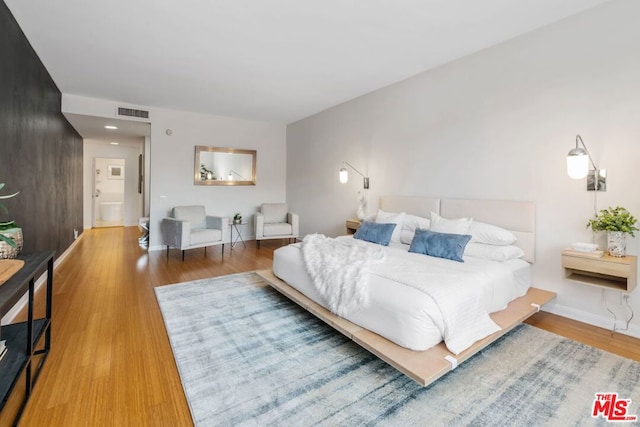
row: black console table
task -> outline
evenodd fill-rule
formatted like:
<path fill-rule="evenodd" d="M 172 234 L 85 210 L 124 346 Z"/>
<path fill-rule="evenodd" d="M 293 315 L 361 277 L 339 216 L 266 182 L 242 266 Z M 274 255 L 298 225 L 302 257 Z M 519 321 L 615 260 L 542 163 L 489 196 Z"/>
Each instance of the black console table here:
<path fill-rule="evenodd" d="M 54 251 L 44 251 L 36 253 L 18 256 L 25 262 L 24 266 L 0 287 L 0 317 L 4 316 L 10 309 L 18 303 L 24 294 L 28 292 L 27 321 L 6 325 L 0 327 L 0 340 L 6 340 L 7 352 L 0 362 L 0 426 L 17 424 L 50 349 L 51 333 L 50 329 L 52 308 L 53 266 Z M 46 312 L 44 318 L 34 318 L 34 294 L 35 282 L 44 271 L 47 271 L 46 284 Z"/>

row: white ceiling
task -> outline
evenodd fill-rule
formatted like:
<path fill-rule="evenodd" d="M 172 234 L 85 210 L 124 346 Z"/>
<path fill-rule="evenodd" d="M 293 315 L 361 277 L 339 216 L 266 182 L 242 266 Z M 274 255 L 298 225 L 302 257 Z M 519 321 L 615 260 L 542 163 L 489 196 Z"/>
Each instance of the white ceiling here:
<path fill-rule="evenodd" d="M 145 136 L 150 136 L 151 124 L 129 120 L 113 119 L 68 113 L 63 114 L 80 135 L 85 139 L 108 142 L 116 142 L 121 145 L 134 145 L 138 146 L 143 143 Z M 117 127 L 117 129 L 108 129 L 104 127 L 108 125 Z"/>
<path fill-rule="evenodd" d="M 153 106 L 287 123 L 301 119 L 335 105 L 598 5 L 607 0 L 228 0 L 102 0 L 5 0 L 30 42 L 62 92 L 113 100 L 143 106 Z"/>

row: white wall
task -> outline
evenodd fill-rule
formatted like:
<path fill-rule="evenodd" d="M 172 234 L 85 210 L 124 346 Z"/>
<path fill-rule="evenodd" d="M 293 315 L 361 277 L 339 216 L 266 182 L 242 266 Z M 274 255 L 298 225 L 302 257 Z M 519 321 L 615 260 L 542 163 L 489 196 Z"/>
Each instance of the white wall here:
<path fill-rule="evenodd" d="M 320 232 L 332 235 L 344 234 L 344 220 L 355 216 L 357 191 L 362 189 L 362 178 L 350 170 L 350 182 L 342 186 L 338 181 L 338 170 L 345 159 L 370 176 L 369 212 L 375 212 L 381 194 L 420 195 L 438 197 L 531 200 L 537 202 L 537 247 L 533 278 L 533 285 L 558 292 L 558 298 L 547 310 L 609 328 L 613 320 L 604 307 L 601 290 L 565 281 L 559 254 L 569 243 L 592 239 L 584 224 L 593 214 L 593 193 L 585 191 L 586 180 L 571 180 L 566 173 L 565 160 L 567 152 L 574 147 L 575 135 L 579 132 L 599 166 L 608 170 L 608 191 L 598 195 L 598 208 L 623 205 L 640 218 L 640 196 L 636 188 L 640 175 L 640 57 L 638 53 L 640 1 L 618 0 L 359 98 L 293 124 L 287 127 L 287 197 L 292 209 L 301 215 L 301 233 Z M 620 315 L 626 314 L 615 292 L 608 293 L 612 308 Z M 628 252 L 638 254 L 640 246 L 638 238 L 628 241 Z M 640 313 L 640 295 L 637 290 L 631 297 L 633 309 Z M 640 315 L 632 322 L 632 334 L 640 337 Z"/>
<path fill-rule="evenodd" d="M 252 223 L 254 214 L 261 203 L 285 201 L 286 178 L 286 127 L 281 124 L 224 117 L 170 110 L 154 109 L 152 119 L 151 144 L 151 191 L 150 195 L 151 213 L 151 248 L 161 244 L 159 237 L 159 225 L 161 218 L 167 216 L 173 206 L 193 204 L 205 204 L 208 214 L 232 217 L 235 212 L 240 212 L 250 223 L 241 230 L 245 239 L 255 237 Z M 194 185 L 194 158 L 196 145 L 237 148 L 257 150 L 256 186 L 206 186 Z M 173 130 L 170 137 L 166 133 L 167 128 Z"/>
<path fill-rule="evenodd" d="M 143 163 L 144 161 L 143 172 L 143 217 L 149 217 L 150 205 L 150 180 L 147 175 L 151 169 L 150 160 L 150 137 L 146 136 L 145 139 L 144 144 Z"/>
<path fill-rule="evenodd" d="M 249 120 L 149 107 L 151 122 L 151 137 L 149 143 L 149 152 L 146 158 L 150 166 L 147 175 L 149 186 L 150 250 L 161 249 L 160 226 L 161 219 L 168 215 L 173 206 L 193 204 L 203 204 L 209 214 L 233 217 L 234 212 L 239 212 L 250 221 L 261 203 L 285 201 L 286 192 L 286 128 L 284 124 Z M 257 177 L 255 186 L 196 186 L 193 181 L 195 149 L 196 145 L 252 149 L 257 150 Z M 67 94 L 63 94 L 62 105 L 63 112 L 113 118 L 117 102 Z M 253 224 L 249 224 L 241 230 L 245 239 L 254 238 Z M 172 135 L 167 135 L 166 129 L 172 129 Z"/>
<path fill-rule="evenodd" d="M 142 216 L 143 195 L 138 193 L 137 175 L 138 171 L 138 156 L 143 153 L 143 141 L 142 137 L 139 146 L 122 144 L 117 146 L 111 145 L 108 142 L 88 139 L 84 139 L 83 162 L 83 207 L 84 229 L 90 229 L 94 223 L 93 213 L 94 169 L 94 161 L 95 157 L 102 158 L 125 159 L 125 177 L 124 210 L 123 220 L 125 226 L 137 225 L 140 217 Z M 106 169 L 104 172 L 106 177 Z"/>

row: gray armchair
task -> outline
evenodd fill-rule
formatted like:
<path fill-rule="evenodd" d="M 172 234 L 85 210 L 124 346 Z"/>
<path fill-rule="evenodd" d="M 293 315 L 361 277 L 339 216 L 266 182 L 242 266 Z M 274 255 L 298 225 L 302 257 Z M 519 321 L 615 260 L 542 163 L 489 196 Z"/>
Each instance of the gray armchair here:
<path fill-rule="evenodd" d="M 287 203 L 265 203 L 261 205 L 260 211 L 255 214 L 255 221 L 256 244 L 259 249 L 261 240 L 270 239 L 292 239 L 295 241 L 299 235 L 299 219 L 298 214 L 289 212 Z"/>
<path fill-rule="evenodd" d="M 182 258 L 183 262 L 185 250 L 204 247 L 206 256 L 206 247 L 222 244 L 222 253 L 224 256 L 224 244 L 230 241 L 229 217 L 224 217 L 212 216 L 206 215 L 204 206 L 179 206 L 172 209 L 172 213 L 170 218 L 163 218 L 161 225 L 161 231 L 163 244 L 167 246 L 167 258 L 169 254 L 169 248 L 172 247 L 182 250 Z"/>

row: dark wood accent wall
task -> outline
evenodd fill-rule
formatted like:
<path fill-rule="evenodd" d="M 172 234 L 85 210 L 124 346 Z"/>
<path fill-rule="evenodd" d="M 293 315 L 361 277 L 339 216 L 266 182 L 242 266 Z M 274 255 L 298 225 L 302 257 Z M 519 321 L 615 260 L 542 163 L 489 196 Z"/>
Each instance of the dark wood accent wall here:
<path fill-rule="evenodd" d="M 53 248 L 58 256 L 67 249 L 74 240 L 74 228 L 80 233 L 83 225 L 82 186 L 83 140 L 61 113 L 61 93 L 20 28 L 5 3 L 1 0 L 0 11 L 0 181 L 6 183 L 0 194 L 21 191 L 17 197 L 2 201 L 9 211 L 9 219 L 13 219 L 23 228 L 25 253 Z M 6 220 L 7 216 L 0 212 L 0 220 Z"/>

